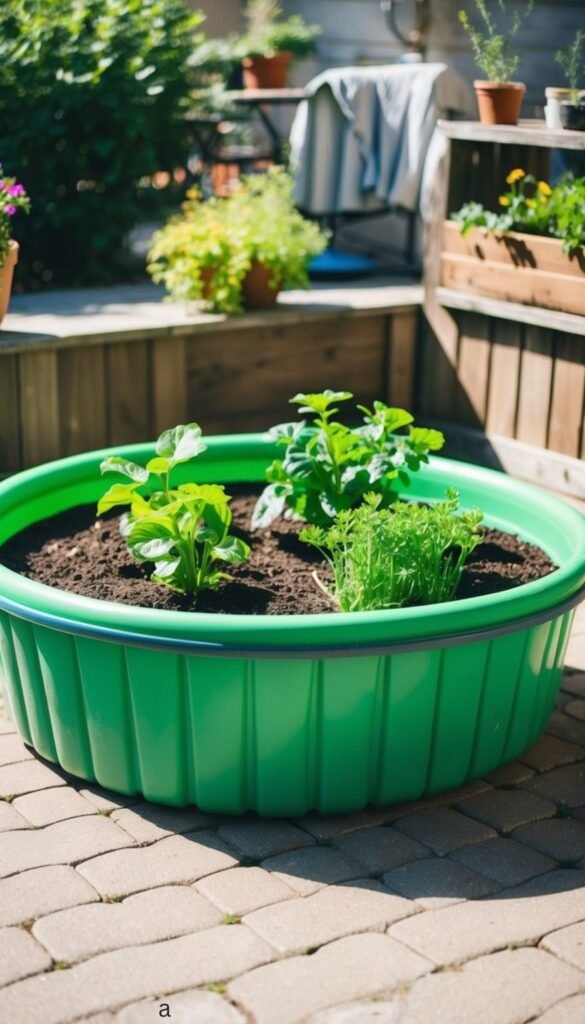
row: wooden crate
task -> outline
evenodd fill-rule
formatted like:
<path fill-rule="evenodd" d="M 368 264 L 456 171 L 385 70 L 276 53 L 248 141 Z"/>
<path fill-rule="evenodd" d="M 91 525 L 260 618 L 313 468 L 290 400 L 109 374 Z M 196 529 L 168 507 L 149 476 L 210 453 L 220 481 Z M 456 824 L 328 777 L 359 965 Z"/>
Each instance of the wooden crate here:
<path fill-rule="evenodd" d="M 495 236 L 475 227 L 462 237 L 459 224 L 447 220 L 443 227 L 443 240 L 441 256 L 441 283 L 444 287 L 480 294 L 494 298 L 579 315 L 585 315 L 585 250 L 581 249 L 569 256 L 562 251 L 562 241 L 521 233 L 510 232 L 502 236 Z"/>

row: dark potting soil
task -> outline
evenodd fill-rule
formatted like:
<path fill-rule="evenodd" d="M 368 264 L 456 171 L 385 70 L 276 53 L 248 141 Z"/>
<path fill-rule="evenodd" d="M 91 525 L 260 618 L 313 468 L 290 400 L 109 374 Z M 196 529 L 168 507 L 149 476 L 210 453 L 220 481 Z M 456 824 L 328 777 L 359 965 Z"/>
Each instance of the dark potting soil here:
<path fill-rule="evenodd" d="M 150 608 L 240 614 L 303 614 L 336 611 L 330 600 L 317 585 L 312 575 L 316 569 L 324 582 L 329 582 L 328 568 L 317 551 L 297 539 L 301 524 L 280 519 L 267 530 L 250 531 L 250 518 L 261 486 L 247 485 L 231 486 L 233 519 L 231 530 L 250 544 L 251 554 L 248 562 L 241 566 L 227 567 L 234 579 L 223 583 L 217 591 L 203 592 L 195 603 L 148 579 L 148 567 L 133 560 L 119 531 L 119 516 L 112 513 L 97 519 L 94 505 L 82 506 L 38 523 L 12 538 L 0 550 L 0 562 L 16 572 L 47 585 L 89 597 Z M 490 529 L 483 531 L 483 541 L 468 558 L 456 599 L 488 594 L 511 589 L 549 574 L 556 568 L 543 551 L 509 534 Z"/>

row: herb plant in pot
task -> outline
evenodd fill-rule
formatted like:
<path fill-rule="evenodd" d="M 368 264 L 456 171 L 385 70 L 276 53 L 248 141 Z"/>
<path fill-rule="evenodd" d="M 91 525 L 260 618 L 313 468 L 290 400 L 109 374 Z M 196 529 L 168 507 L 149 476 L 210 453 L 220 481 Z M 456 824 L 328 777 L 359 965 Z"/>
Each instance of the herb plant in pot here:
<path fill-rule="evenodd" d="M 282 7 L 278 0 L 248 0 L 245 12 L 247 31 L 234 43 L 234 53 L 242 59 L 244 84 L 247 89 L 277 89 L 285 86 L 289 65 L 294 58 L 306 56 L 315 50 L 315 39 L 322 29 L 317 25 L 307 25 L 300 16 L 294 15 L 282 21 Z"/>
<path fill-rule="evenodd" d="M 578 131 L 585 131 L 585 90 L 581 90 L 581 86 L 585 85 L 585 31 L 579 30 L 572 44 L 565 50 L 559 50 L 556 55 L 556 59 L 565 72 L 569 85 L 568 93 L 560 100 L 560 124 L 563 128 Z"/>
<path fill-rule="evenodd" d="M 476 779 L 518 756 L 537 739 L 554 704 L 575 607 L 585 586 L 585 521 L 577 510 L 506 475 L 434 456 L 442 435 L 413 425 L 410 414 L 378 402 L 362 409 L 362 425 L 348 427 L 337 414 L 349 391 L 294 396 L 302 418 L 276 426 L 268 434 L 203 438 L 195 423 L 164 432 L 156 443 L 81 454 L 20 473 L 0 483 L 0 654 L 10 710 L 27 744 L 74 775 L 120 791 L 175 805 L 194 803 L 205 811 L 297 816 L 313 810 L 332 814 L 421 797 Z M 479 566 L 502 532 L 521 535 L 514 551 L 525 552 L 528 576 L 514 580 L 511 561 L 501 590 L 453 595 L 465 556 L 477 552 Z M 274 560 L 297 557 L 296 586 L 284 588 L 285 611 L 268 609 L 280 580 Z M 481 554 L 478 507 L 489 534 Z M 535 546 L 542 547 L 539 572 L 533 574 Z M 75 558 L 63 558 L 75 530 Z M 264 551 L 263 576 L 259 581 L 257 560 Z M 309 591 L 322 603 L 308 608 Z M 249 520 L 256 501 L 255 526 Z"/>
<path fill-rule="evenodd" d="M 280 289 L 307 287 L 309 283 L 307 270 L 310 260 L 325 249 L 329 236 L 314 223 L 304 218 L 295 207 L 292 195 L 292 178 L 281 168 L 273 168 L 265 173 L 243 177 L 226 199 L 213 197 L 205 201 L 196 193 L 192 193 L 185 204 L 182 216 L 175 217 L 155 235 L 149 255 L 149 271 L 155 281 L 164 283 L 171 296 L 178 300 L 205 300 L 215 312 L 238 313 L 244 308 L 268 308 L 275 305 Z"/>
<path fill-rule="evenodd" d="M 7 312 L 10 299 L 14 270 L 18 261 L 19 245 L 12 237 L 12 219 L 19 209 L 28 212 L 29 206 L 29 200 L 22 185 L 13 178 L 4 177 L 0 165 L 0 324 Z"/>
<path fill-rule="evenodd" d="M 459 21 L 470 37 L 475 62 L 486 75 L 488 79 L 474 82 L 478 103 L 481 124 L 517 124 L 526 88 L 524 84 L 512 80 L 516 74 L 519 66 L 519 56 L 508 54 L 508 46 L 519 30 L 524 20 L 532 11 L 534 0 L 527 0 L 523 14 L 516 9 L 507 28 L 499 30 L 493 15 L 489 11 L 485 0 L 474 0 L 483 27 L 478 28 L 473 25 L 466 11 L 459 11 Z M 501 13 L 506 14 L 506 0 L 497 0 Z"/>

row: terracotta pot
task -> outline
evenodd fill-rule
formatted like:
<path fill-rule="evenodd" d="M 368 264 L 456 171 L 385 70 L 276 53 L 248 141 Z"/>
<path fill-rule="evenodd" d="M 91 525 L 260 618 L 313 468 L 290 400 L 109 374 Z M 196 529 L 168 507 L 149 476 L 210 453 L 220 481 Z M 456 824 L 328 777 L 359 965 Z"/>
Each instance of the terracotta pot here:
<path fill-rule="evenodd" d="M 499 125 L 513 125 L 517 124 L 526 88 L 523 83 L 510 83 L 502 84 L 486 81 L 475 81 L 474 83 L 479 109 L 480 120 L 482 124 Z"/>
<path fill-rule="evenodd" d="M 243 81 L 245 89 L 277 89 L 285 87 L 288 69 L 293 56 L 291 52 L 284 51 L 275 53 L 273 57 L 254 56 L 242 59 L 243 71 Z"/>
<path fill-rule="evenodd" d="M 273 277 L 273 271 L 254 260 L 243 282 L 243 292 L 245 307 L 253 309 L 273 308 L 276 304 L 280 288 L 273 288 L 270 283 Z"/>
<path fill-rule="evenodd" d="M 18 243 L 13 240 L 9 242 L 9 249 L 3 266 L 0 272 L 0 324 L 7 312 L 9 303 L 13 279 L 14 269 L 18 261 L 19 249 Z"/>

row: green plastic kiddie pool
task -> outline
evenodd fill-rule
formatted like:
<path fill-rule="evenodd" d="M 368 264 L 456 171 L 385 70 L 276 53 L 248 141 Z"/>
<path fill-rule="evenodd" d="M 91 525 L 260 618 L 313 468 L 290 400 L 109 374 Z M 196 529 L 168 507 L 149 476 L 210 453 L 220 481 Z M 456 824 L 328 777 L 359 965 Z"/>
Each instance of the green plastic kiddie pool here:
<path fill-rule="evenodd" d="M 503 474 L 440 458 L 434 458 L 413 480 L 408 496 L 423 500 L 443 497 L 447 486 L 459 489 L 462 507 L 480 506 L 488 525 L 514 533 L 544 549 L 560 568 L 547 577 L 510 591 L 438 605 L 376 612 L 274 616 L 231 615 L 152 610 L 90 599 L 41 585 L 0 566 L 0 653 L 9 706 L 22 737 L 41 755 L 74 775 L 117 791 L 179 806 L 192 803 L 206 811 L 291 816 L 314 810 L 331 814 L 414 799 L 464 784 L 517 757 L 538 738 L 554 705 L 573 616 L 585 584 L 585 518 L 572 507 Z M 11 477 L 0 484 L 0 543 L 35 522 L 81 504 L 96 502 L 108 487 L 98 470 L 106 450 L 56 461 Z M 274 452 L 258 434 L 214 437 L 194 468 L 177 466 L 175 478 L 212 482 L 261 481 Z M 136 445 L 114 450 L 140 462 L 154 455 L 154 445 Z"/>

